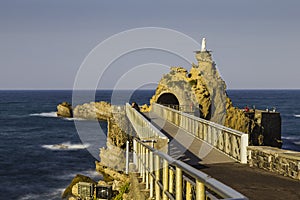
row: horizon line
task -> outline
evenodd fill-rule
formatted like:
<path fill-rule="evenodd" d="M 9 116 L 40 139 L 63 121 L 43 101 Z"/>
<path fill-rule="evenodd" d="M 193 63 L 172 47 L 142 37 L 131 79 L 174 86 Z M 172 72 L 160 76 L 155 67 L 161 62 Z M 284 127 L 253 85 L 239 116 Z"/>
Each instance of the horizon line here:
<path fill-rule="evenodd" d="M 136 89 L 132 88 L 124 89 L 104 88 L 100 89 L 101 88 L 94 90 L 96 89 L 79 89 L 63 88 L 38 88 L 40 89 L 34 88 L 0 88 L 0 91 L 74 91 L 72 90 L 79 91 L 94 91 L 92 90 L 99 91 L 114 91 L 112 90 L 120 91 L 124 91 L 143 90 L 155 90 L 158 88 L 154 88 Z M 229 88 L 225 90 L 300 90 L 300 88 Z"/>

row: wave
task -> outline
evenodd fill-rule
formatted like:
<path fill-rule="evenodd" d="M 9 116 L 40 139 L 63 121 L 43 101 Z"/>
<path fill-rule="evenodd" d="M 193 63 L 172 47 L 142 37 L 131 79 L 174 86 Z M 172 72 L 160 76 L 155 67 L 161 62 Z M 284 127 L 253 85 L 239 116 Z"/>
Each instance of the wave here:
<path fill-rule="evenodd" d="M 300 145 L 300 141 L 297 141 L 292 143 L 295 143 L 293 144 Z"/>
<path fill-rule="evenodd" d="M 296 135 L 292 136 L 283 136 L 280 138 L 287 140 L 300 140 L 300 135 Z"/>
<path fill-rule="evenodd" d="M 88 169 L 90 170 L 81 171 L 72 173 L 64 174 L 60 174 L 59 177 L 54 177 L 59 179 L 62 180 L 72 180 L 77 174 L 81 174 L 89 177 L 95 180 L 103 180 L 103 176 L 94 169 Z"/>
<path fill-rule="evenodd" d="M 30 114 L 30 116 L 43 117 L 49 117 L 56 118 L 58 117 L 56 112 L 44 112 L 42 113 L 38 113 Z M 82 118 L 68 118 L 60 117 L 64 120 L 73 121 L 78 120 L 78 121 L 82 120 L 86 120 Z"/>
<path fill-rule="evenodd" d="M 44 199 L 53 200 L 60 199 L 62 194 L 64 190 L 64 188 L 58 188 L 60 189 L 56 189 L 52 192 L 39 194 L 27 194 L 20 198 L 18 199 L 21 200 L 33 200 L 37 199 L 35 200 Z"/>
<path fill-rule="evenodd" d="M 294 114 L 294 117 L 299 118 L 300 118 L 300 115 L 298 114 Z"/>
<path fill-rule="evenodd" d="M 74 120 L 80 121 L 85 120 L 87 119 L 79 118 L 61 118 L 68 121 L 76 121 Z"/>
<path fill-rule="evenodd" d="M 45 112 L 41 113 L 38 113 L 30 114 L 30 116 L 47 117 L 57 117 L 57 116 L 56 112 Z"/>
<path fill-rule="evenodd" d="M 70 142 L 66 142 L 66 143 L 55 144 L 51 145 L 42 145 L 43 148 L 51 150 L 76 150 L 85 149 L 91 145 L 87 144 L 71 144 Z"/>

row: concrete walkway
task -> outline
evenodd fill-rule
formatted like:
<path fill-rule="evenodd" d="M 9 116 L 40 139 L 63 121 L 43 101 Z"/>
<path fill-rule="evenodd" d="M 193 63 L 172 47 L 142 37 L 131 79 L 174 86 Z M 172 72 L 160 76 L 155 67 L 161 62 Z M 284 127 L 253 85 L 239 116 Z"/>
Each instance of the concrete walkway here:
<path fill-rule="evenodd" d="M 145 113 L 145 116 L 170 139 L 169 148 L 169 155 L 179 160 L 181 160 L 213 177 L 243 194 L 250 199 L 267 200 L 285 200 L 289 199 L 294 200 L 300 199 L 300 181 L 278 175 L 270 172 L 255 168 L 251 168 L 247 165 L 239 164 L 218 150 L 215 149 L 178 127 L 151 112 L 149 113 Z"/>

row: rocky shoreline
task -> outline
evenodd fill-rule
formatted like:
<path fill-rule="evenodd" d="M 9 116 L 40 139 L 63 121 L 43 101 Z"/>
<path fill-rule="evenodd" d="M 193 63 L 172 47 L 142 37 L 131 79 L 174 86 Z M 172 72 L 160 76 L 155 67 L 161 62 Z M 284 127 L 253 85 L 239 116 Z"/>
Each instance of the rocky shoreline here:
<path fill-rule="evenodd" d="M 117 109 L 109 103 L 101 101 L 102 102 L 96 102 L 86 103 L 82 105 L 78 105 L 73 108 L 69 103 L 65 102 L 62 103 L 57 106 L 57 116 L 70 118 L 70 117 L 87 119 L 90 120 L 106 120 L 108 128 L 106 147 L 102 147 L 100 150 L 100 162 L 95 161 L 95 170 L 103 176 L 103 180 L 97 182 L 88 177 L 78 174 L 73 179 L 70 184 L 65 190 L 62 196 L 63 199 L 75 200 L 76 199 L 82 199 L 83 197 L 80 191 L 80 188 L 90 184 L 89 190 L 93 190 L 90 194 L 91 198 L 95 198 L 100 195 L 97 188 L 102 188 L 102 190 L 106 189 L 106 195 L 112 199 L 132 199 L 129 194 L 130 182 L 130 175 L 124 174 L 125 168 L 125 153 L 126 141 L 131 139 L 127 133 L 128 131 L 127 123 L 124 121 L 125 117 L 125 112 L 118 112 L 118 114 L 113 116 L 113 110 Z"/>

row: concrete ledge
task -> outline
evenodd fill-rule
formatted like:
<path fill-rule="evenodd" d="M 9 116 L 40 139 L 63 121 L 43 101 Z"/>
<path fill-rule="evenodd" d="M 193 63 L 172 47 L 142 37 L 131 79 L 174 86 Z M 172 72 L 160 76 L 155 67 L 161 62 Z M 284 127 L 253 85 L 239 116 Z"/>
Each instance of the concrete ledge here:
<path fill-rule="evenodd" d="M 247 149 L 248 158 L 248 162 L 250 167 L 255 167 L 278 173 L 279 174 L 290 177 L 294 179 L 300 180 L 300 152 L 293 151 L 289 150 L 285 150 L 277 148 L 266 146 L 248 146 Z"/>

